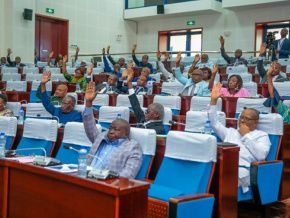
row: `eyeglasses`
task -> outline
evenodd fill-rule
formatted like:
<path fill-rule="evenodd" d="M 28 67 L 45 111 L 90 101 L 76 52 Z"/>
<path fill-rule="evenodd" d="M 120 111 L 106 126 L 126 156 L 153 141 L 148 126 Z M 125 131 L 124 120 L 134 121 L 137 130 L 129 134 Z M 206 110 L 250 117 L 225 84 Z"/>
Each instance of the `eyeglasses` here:
<path fill-rule="evenodd" d="M 63 102 L 61 104 L 66 106 L 71 105 L 71 103 L 67 103 Z"/>
<path fill-rule="evenodd" d="M 258 120 L 256 119 L 252 119 L 242 116 L 241 117 L 240 115 L 239 120 L 245 120 L 243 121 L 247 122 L 254 120 Z"/>
<path fill-rule="evenodd" d="M 192 74 L 192 76 L 203 76 L 200 74 Z"/>

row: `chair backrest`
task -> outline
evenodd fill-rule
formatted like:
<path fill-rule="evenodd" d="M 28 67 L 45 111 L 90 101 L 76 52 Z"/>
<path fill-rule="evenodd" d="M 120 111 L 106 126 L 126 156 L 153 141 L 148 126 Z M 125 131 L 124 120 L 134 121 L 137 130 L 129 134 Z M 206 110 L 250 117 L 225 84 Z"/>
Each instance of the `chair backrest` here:
<path fill-rule="evenodd" d="M 161 93 L 164 94 L 169 94 L 176 95 L 181 94 L 183 89 L 184 85 L 177 81 L 173 82 L 163 82 L 162 84 L 162 88 Z"/>
<path fill-rule="evenodd" d="M 46 70 L 51 72 L 51 74 L 60 74 L 61 73 L 60 68 L 47 68 Z"/>
<path fill-rule="evenodd" d="M 150 74 L 150 77 L 154 79 L 155 79 L 156 84 L 157 83 L 160 83 L 160 74 L 158 73 L 154 74 Z"/>
<path fill-rule="evenodd" d="M 256 97 L 258 93 L 257 94 L 258 89 L 257 87 L 257 83 L 253 82 L 246 82 L 244 83 L 243 84 L 243 88 L 247 89 L 249 92 L 251 97 Z"/>
<path fill-rule="evenodd" d="M 78 150 L 81 149 L 86 149 L 88 153 L 89 152 L 91 148 L 92 144 L 90 140 L 88 138 L 85 131 L 83 123 L 75 122 L 68 122 L 65 126 L 64 131 L 63 140 L 58 152 L 56 156 L 56 158 L 65 164 L 77 164 L 78 162 L 78 155 L 79 155 L 76 151 L 70 150 L 64 148 L 63 145 L 68 145 Z M 102 132 L 100 124 L 96 124 L 97 128 L 98 128 L 99 132 Z"/>
<path fill-rule="evenodd" d="M 211 97 L 206 97 L 194 96 L 191 98 L 191 102 L 190 109 L 192 111 L 207 111 L 209 109 L 208 106 L 210 103 L 210 101 Z M 220 97 L 217 102 L 217 111 L 222 111 L 222 100 Z"/>
<path fill-rule="evenodd" d="M 81 113 L 85 110 L 85 105 L 83 104 L 76 104 L 74 108 L 74 110 L 75 110 Z"/>
<path fill-rule="evenodd" d="M 27 148 L 31 148 L 35 147 L 36 148 L 41 147 L 45 149 L 47 154 L 47 155 L 51 155 L 52 150 L 57 138 L 58 125 L 56 120 L 47 120 L 41 119 L 27 118 L 24 123 L 24 127 L 23 136 L 17 148 L 18 149 Z M 21 151 L 21 154 L 28 155 L 34 154 L 39 155 L 44 155 L 44 152 L 41 150 L 28 150 L 26 151 Z"/>
<path fill-rule="evenodd" d="M 102 67 L 96 67 L 98 68 L 93 68 L 93 70 L 92 74 L 96 74 L 103 73 L 104 72 L 104 68 Z M 99 64 L 99 63 L 98 62 L 98 64 Z"/>
<path fill-rule="evenodd" d="M 283 119 L 281 115 L 279 114 L 274 113 L 270 114 L 260 114 L 259 122 L 257 126 L 257 130 L 261 130 L 269 134 L 269 136 L 271 143 L 271 147 L 269 152 L 266 158 L 266 160 L 277 160 L 282 138 L 284 125 L 283 124 Z"/>
<path fill-rule="evenodd" d="M 105 106 L 101 106 L 99 112 L 99 121 L 98 123 L 103 127 L 109 129 L 111 123 L 116 119 L 117 119 L 118 114 L 121 114 L 121 118 L 124 119 L 129 122 L 130 113 L 128 107 L 121 107 Z"/>
<path fill-rule="evenodd" d="M 48 112 L 47 111 L 42 104 L 43 103 L 28 103 L 26 109 L 26 118 L 36 117 L 45 118 L 50 118 L 53 116 Z"/>
<path fill-rule="evenodd" d="M 21 81 L 21 74 L 15 73 L 4 73 L 6 74 L 2 74 L 2 81 Z"/>
<path fill-rule="evenodd" d="M 287 59 L 278 59 L 278 63 L 282 64 L 280 65 L 282 66 L 286 65 L 290 65 L 290 59 L 289 58 Z"/>
<path fill-rule="evenodd" d="M 290 108 L 290 100 L 284 100 L 283 102 L 286 106 Z"/>
<path fill-rule="evenodd" d="M 271 113 L 271 107 L 266 107 L 262 104 L 265 102 L 266 98 L 238 98 L 237 102 L 235 118 L 238 118 L 241 112 L 246 108 L 253 108 L 259 111 L 261 114 L 266 113 L 266 114 Z"/>
<path fill-rule="evenodd" d="M 40 81 L 32 81 L 31 91 L 36 91 L 38 88 L 40 84 Z M 51 92 L 52 90 L 52 82 L 50 81 L 46 83 L 46 91 L 47 91 Z"/>
<path fill-rule="evenodd" d="M 174 115 L 178 115 L 181 108 L 181 97 L 179 96 L 169 96 L 155 95 L 154 98 L 153 102 L 155 103 L 159 103 L 163 105 L 165 107 L 169 107 L 172 111 Z"/>
<path fill-rule="evenodd" d="M 47 62 L 44 62 L 38 61 L 37 64 L 38 67 L 43 67 L 47 66 Z"/>
<path fill-rule="evenodd" d="M 143 153 L 143 158 L 141 167 L 136 177 L 136 179 L 147 179 L 149 174 L 150 169 L 153 161 L 153 157 L 155 156 L 156 144 L 156 134 L 155 130 L 149 129 L 144 129 L 131 127 L 130 130 L 130 139 L 134 139 L 136 141 L 141 145 Z"/>
<path fill-rule="evenodd" d="M 286 73 L 290 73 L 290 65 L 287 65 L 286 69 Z"/>
<path fill-rule="evenodd" d="M 130 101 L 128 97 L 130 95 L 127 95 L 119 94 L 117 97 L 116 107 L 117 106 L 131 107 L 131 105 Z M 141 107 L 143 107 L 143 104 L 144 100 L 143 95 L 136 95 L 137 98 Z"/>
<path fill-rule="evenodd" d="M 12 90 L 15 91 L 22 92 L 26 92 L 27 88 L 27 82 L 25 81 L 7 81 L 6 86 L 6 91 Z"/>
<path fill-rule="evenodd" d="M 64 74 L 51 74 L 51 81 L 58 81 L 56 82 L 61 81 L 66 82 L 67 81 L 63 75 Z"/>
<path fill-rule="evenodd" d="M 19 102 L 7 102 L 6 107 L 6 108 L 11 110 L 13 112 L 14 116 L 18 116 L 19 114 L 19 112 L 21 108 L 21 103 Z"/>
<path fill-rule="evenodd" d="M 9 150 L 12 146 L 17 132 L 17 121 L 16 117 L 10 117 L 0 116 L 0 133 L 5 133 L 6 136 L 6 140 L 5 149 Z"/>
<path fill-rule="evenodd" d="M 185 131 L 190 132 L 199 132 L 203 133 L 204 131 L 204 126 L 206 122 L 208 119 L 208 112 L 204 111 L 188 111 L 186 114 L 186 120 Z M 225 113 L 221 111 L 217 111 L 217 116 L 222 125 L 226 126 L 226 117 Z M 213 130 L 212 131 L 213 133 Z"/>
<path fill-rule="evenodd" d="M 78 101 L 78 97 L 77 93 L 73 92 L 69 92 L 65 95 L 67 96 L 71 96 L 75 98 L 76 102 L 77 105 Z"/>
<path fill-rule="evenodd" d="M 26 81 L 41 81 L 41 79 L 43 75 L 41 74 L 35 74 L 30 73 L 26 74 Z"/>
<path fill-rule="evenodd" d="M 37 67 L 33 68 L 23 68 L 23 74 L 39 74 L 39 68 Z"/>
<path fill-rule="evenodd" d="M 12 73 L 10 74 L 14 73 L 18 73 L 18 68 L 14 67 L 6 67 L 8 68 L 4 67 L 6 68 L 2 68 L 1 73 L 3 74 L 7 74 L 7 73 L 9 74 Z"/>
<path fill-rule="evenodd" d="M 68 74 L 72 75 L 76 73 L 75 72 L 76 68 L 67 68 L 67 70 Z"/>
<path fill-rule="evenodd" d="M 226 72 L 228 74 L 241 74 L 246 73 L 248 72 L 248 68 L 247 67 L 243 65 L 241 65 L 237 66 L 227 67 Z"/>
<path fill-rule="evenodd" d="M 94 100 L 93 103 L 93 107 L 99 110 L 101 106 L 109 106 L 109 95 L 107 94 L 98 94 Z"/>
<path fill-rule="evenodd" d="M 66 66 L 68 67 L 72 67 L 72 62 L 66 62 Z"/>
<path fill-rule="evenodd" d="M 274 86 L 278 92 L 280 96 L 290 96 L 290 82 L 274 82 Z"/>
<path fill-rule="evenodd" d="M 208 192 L 211 177 L 213 169 L 213 162 L 216 162 L 217 152 L 217 142 L 215 137 L 210 135 L 201 134 L 176 131 L 170 131 L 167 136 L 165 154 L 160 168 L 155 179 L 154 184 L 180 190 L 185 194 L 204 193 Z"/>

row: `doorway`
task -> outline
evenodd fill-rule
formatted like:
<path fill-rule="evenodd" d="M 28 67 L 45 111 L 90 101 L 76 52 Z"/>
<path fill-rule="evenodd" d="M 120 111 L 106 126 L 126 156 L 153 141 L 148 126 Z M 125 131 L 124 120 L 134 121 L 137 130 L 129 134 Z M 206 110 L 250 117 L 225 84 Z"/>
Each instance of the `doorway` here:
<path fill-rule="evenodd" d="M 65 19 L 61 19 L 47 16 L 41 15 L 36 14 L 35 23 L 35 48 L 40 61 L 48 61 L 49 55 L 51 51 L 54 51 L 54 60 L 58 54 L 67 55 L 68 53 L 68 33 L 69 21 Z"/>

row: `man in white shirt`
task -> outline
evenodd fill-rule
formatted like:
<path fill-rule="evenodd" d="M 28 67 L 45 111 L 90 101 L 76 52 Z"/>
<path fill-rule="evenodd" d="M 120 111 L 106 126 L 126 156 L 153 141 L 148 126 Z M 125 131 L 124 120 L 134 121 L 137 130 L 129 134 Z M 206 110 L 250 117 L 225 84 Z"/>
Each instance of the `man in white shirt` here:
<path fill-rule="evenodd" d="M 240 147 L 239 163 L 238 182 L 238 186 L 242 187 L 244 192 L 248 192 L 248 186 L 250 186 L 250 166 L 251 162 L 265 160 L 269 152 L 271 144 L 268 134 L 262 131 L 256 129 L 258 124 L 259 116 L 259 112 L 255 109 L 249 108 L 244 110 L 241 114 L 239 118 L 239 129 L 227 128 L 220 123 L 217 118 L 217 110 L 216 106 L 218 97 L 221 97 L 220 90 L 222 86 L 219 82 L 212 90 L 209 113 L 209 119 L 211 123 L 212 127 L 214 131 L 220 138 L 224 142 L 228 142 L 236 144 Z"/>

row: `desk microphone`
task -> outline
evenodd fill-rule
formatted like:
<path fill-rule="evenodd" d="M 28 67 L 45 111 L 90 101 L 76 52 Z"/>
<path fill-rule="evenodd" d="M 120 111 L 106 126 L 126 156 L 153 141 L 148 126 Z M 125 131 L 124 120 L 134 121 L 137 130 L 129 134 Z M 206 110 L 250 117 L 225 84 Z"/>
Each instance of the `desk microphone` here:
<path fill-rule="evenodd" d="M 186 126 L 186 124 L 178 122 L 171 120 L 170 119 L 169 124 L 174 125 L 175 124 Z M 203 134 L 203 130 L 202 132 L 201 129 L 191 125 L 188 125 L 187 127 L 189 128 L 193 128 L 198 130 L 200 134 Z"/>
<path fill-rule="evenodd" d="M 37 157 L 33 160 L 33 164 L 35 165 L 44 166 L 49 166 L 54 165 L 61 164 L 61 161 L 58 160 L 54 158 L 48 157 L 45 149 L 41 147 L 38 147 L 34 148 L 24 148 L 15 150 L 11 150 L 7 151 L 7 155 L 11 155 L 16 154 L 17 151 L 34 150 L 42 150 L 44 152 L 44 156 L 35 156 Z"/>
<path fill-rule="evenodd" d="M 88 176 L 89 178 L 98 179 L 107 179 L 119 177 L 119 174 L 115 172 L 108 170 L 104 169 L 104 165 L 102 159 L 96 156 L 90 154 L 86 154 L 89 156 L 97 159 L 100 160 L 100 161 L 102 165 L 101 169 L 98 169 L 94 168 L 89 172 Z M 74 148 L 68 145 L 66 145 L 62 146 L 66 149 L 69 149 L 79 153 L 81 151 L 79 150 Z"/>

